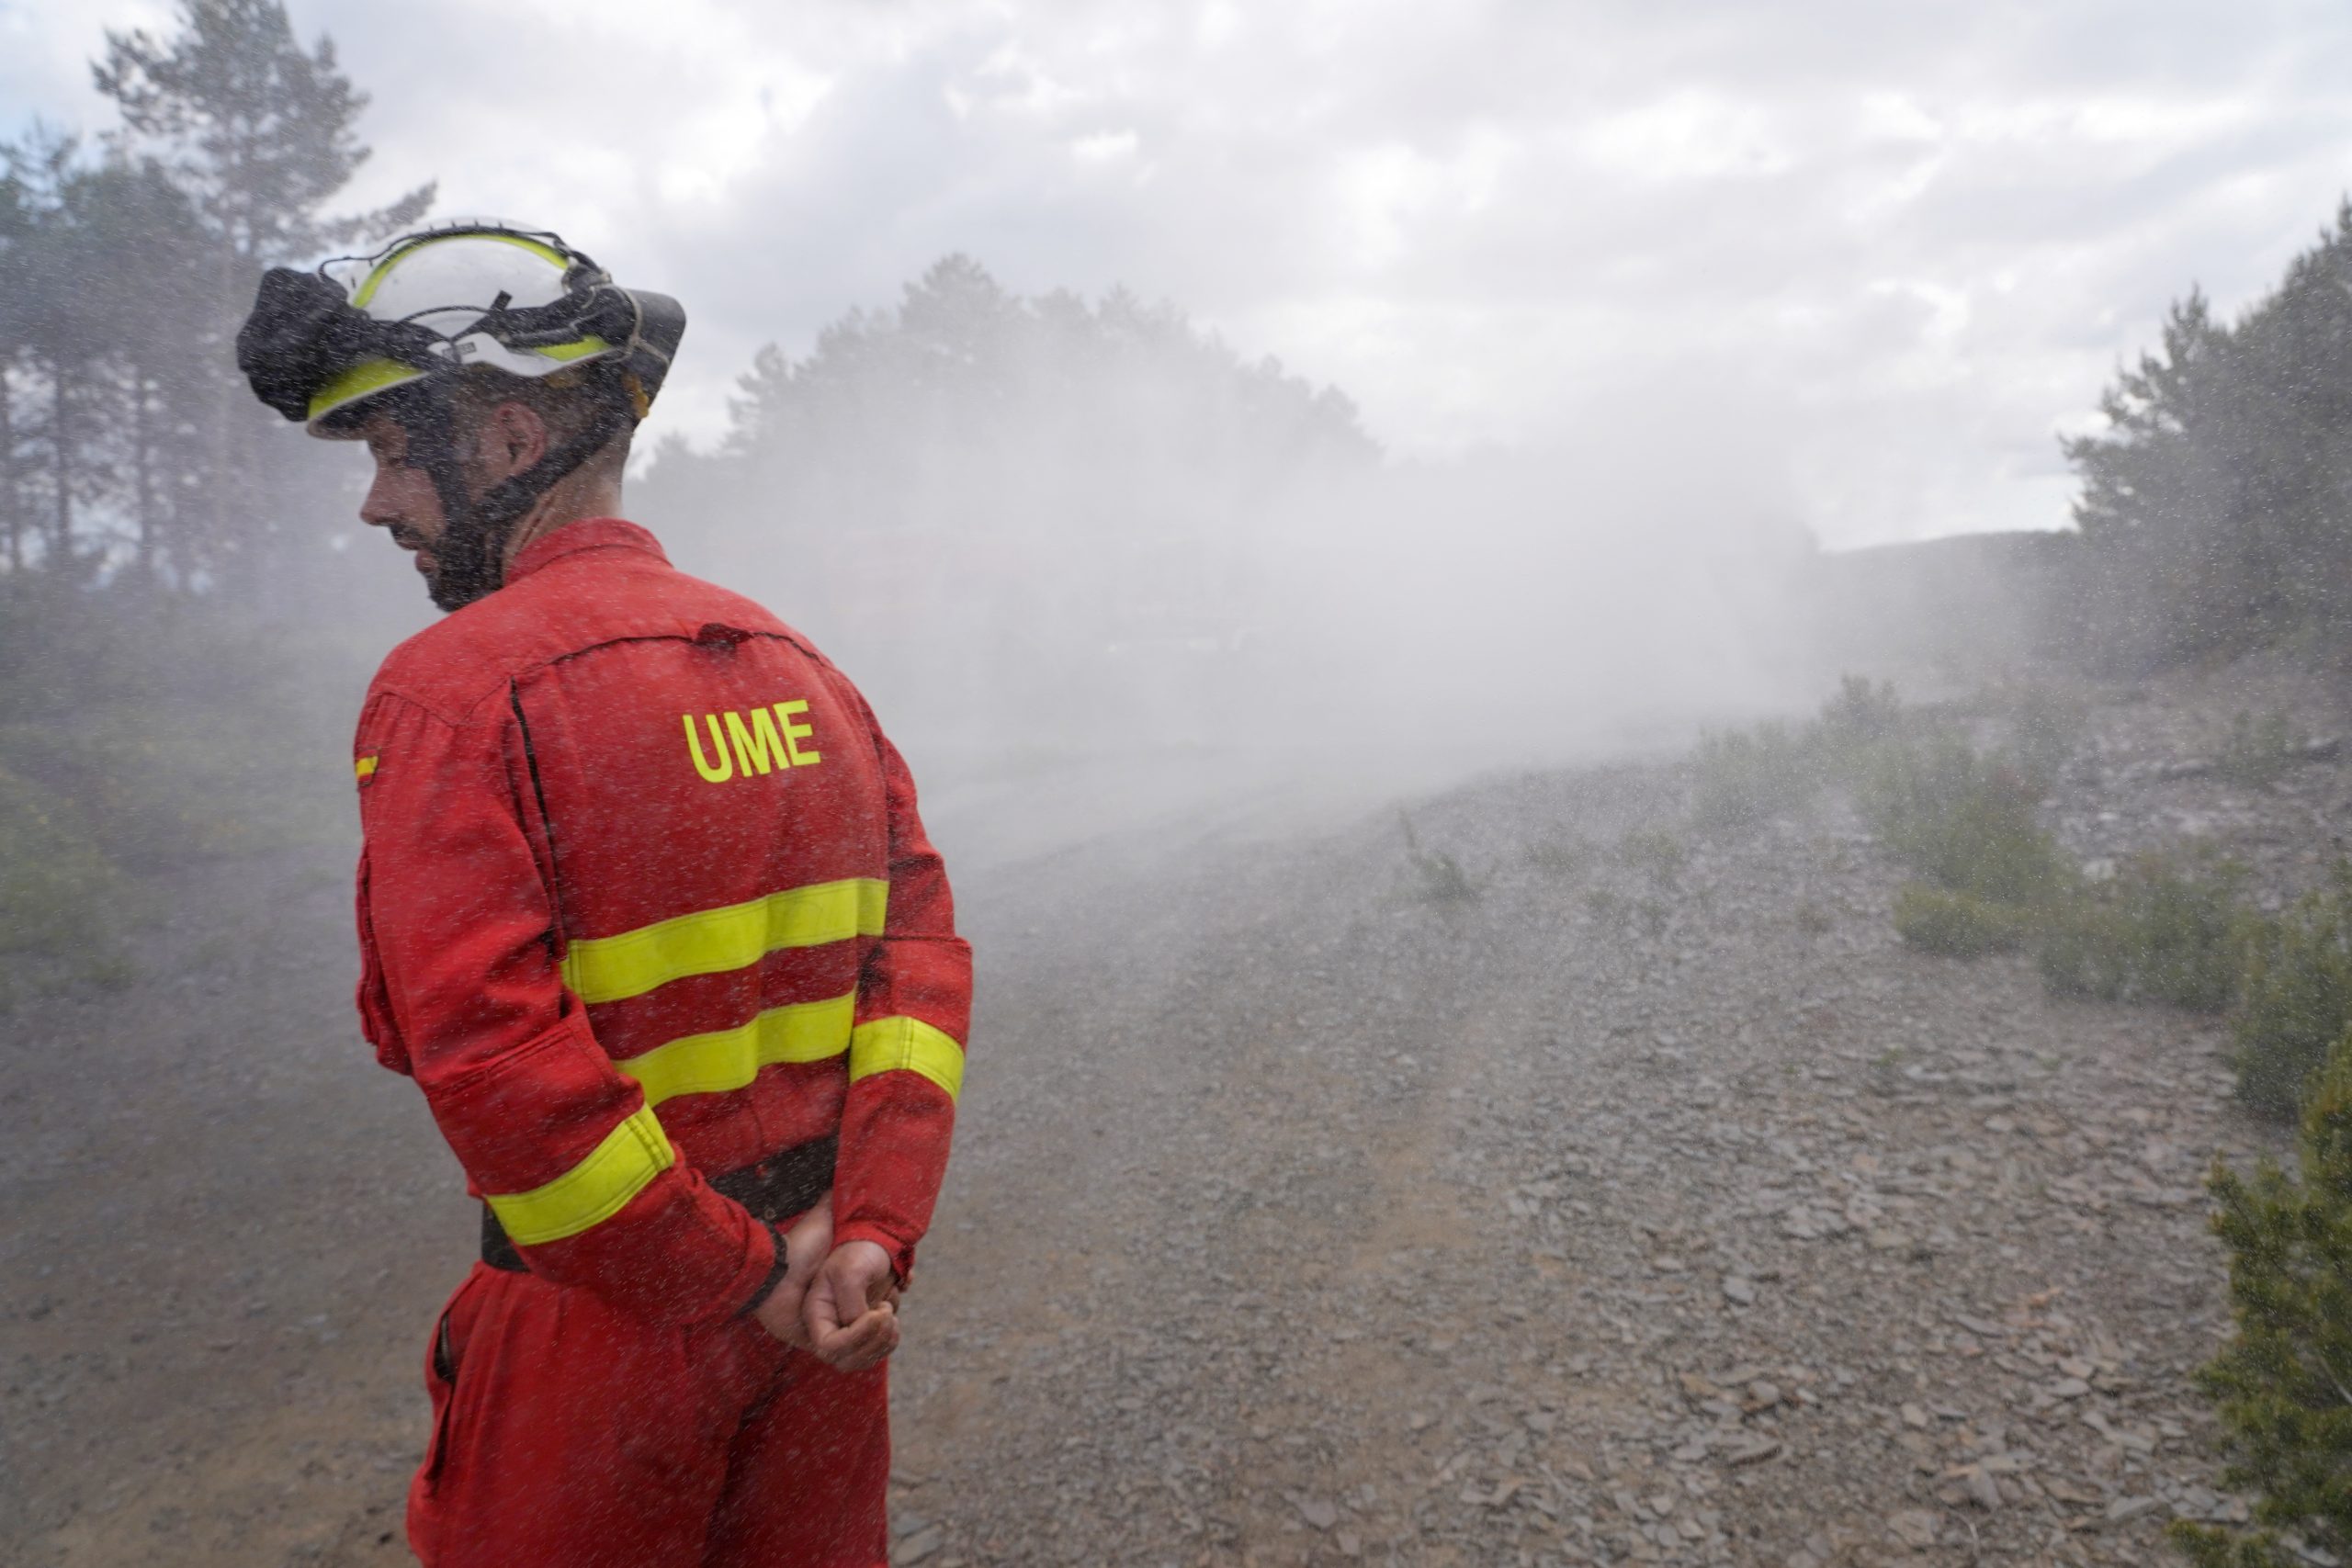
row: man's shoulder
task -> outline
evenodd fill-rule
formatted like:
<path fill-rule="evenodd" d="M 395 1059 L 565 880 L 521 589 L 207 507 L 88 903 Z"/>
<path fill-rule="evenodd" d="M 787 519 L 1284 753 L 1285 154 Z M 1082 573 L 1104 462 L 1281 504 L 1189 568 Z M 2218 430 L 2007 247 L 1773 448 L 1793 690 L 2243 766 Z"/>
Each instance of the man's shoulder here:
<path fill-rule="evenodd" d="M 401 642 L 384 660 L 369 689 L 368 701 L 394 696 L 453 724 L 468 722 L 517 681 L 560 660 L 613 643 L 664 637 L 695 641 L 715 628 L 788 637 L 814 654 L 804 638 L 764 607 L 745 596 L 679 571 L 658 558 L 632 552 L 630 559 L 588 563 L 594 576 L 561 559 L 444 617 Z"/>
<path fill-rule="evenodd" d="M 532 614 L 535 580 L 527 580 L 457 610 L 399 643 L 383 660 L 370 685 L 368 699 L 371 705 L 379 698 L 397 698 L 451 723 L 463 723 L 491 697 L 504 690 L 514 676 L 546 660 L 552 651 L 539 617 Z"/>

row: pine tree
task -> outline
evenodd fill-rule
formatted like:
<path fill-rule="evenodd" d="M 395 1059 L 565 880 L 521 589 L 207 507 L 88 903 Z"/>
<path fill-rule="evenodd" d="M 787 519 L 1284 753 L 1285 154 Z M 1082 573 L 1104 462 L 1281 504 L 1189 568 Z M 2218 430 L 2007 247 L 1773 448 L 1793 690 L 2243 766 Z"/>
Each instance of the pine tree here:
<path fill-rule="evenodd" d="M 131 567 L 151 581 L 169 564 L 183 582 L 206 568 L 202 541 L 178 529 L 181 494 L 203 462 L 186 389 L 210 386 L 216 374 L 200 357 L 210 345 L 186 329 L 205 309 L 200 277 L 186 270 L 153 265 L 154 237 L 187 231 L 194 222 L 191 203 L 158 164 L 117 153 L 98 168 L 75 175 L 67 197 L 80 244 L 75 285 L 95 329 L 94 393 L 107 410 L 105 440 L 98 443 L 111 468 L 113 509 L 125 521 Z"/>
<path fill-rule="evenodd" d="M 2250 1179 L 2220 1167 L 2210 1182 L 2220 1206 L 2214 1225 L 2230 1252 L 2230 1287 L 2237 1335 L 2199 1380 L 2218 1405 L 2231 1462 L 2224 1483 L 2258 1492 L 2255 1532 L 2239 1533 L 2206 1526 L 2177 1524 L 2174 1536 L 2199 1568 L 2285 1568 L 2300 1560 L 2278 1538 L 2284 1531 L 2338 1557 L 2352 1550 L 2352 1034 L 2345 1036 L 2312 1085 L 2301 1128 L 2299 1180 L 2265 1160 Z"/>
<path fill-rule="evenodd" d="M 333 40 L 322 37 L 309 53 L 300 49 L 278 0 L 182 0 L 179 35 L 164 41 L 144 31 L 107 32 L 107 59 L 92 67 L 96 86 L 119 106 L 128 141 L 160 150 L 218 246 L 246 266 L 308 256 L 321 247 L 400 228 L 427 210 L 435 190 L 428 183 L 376 212 L 330 219 L 320 211 L 371 155 L 357 141 L 354 125 L 369 100 L 338 71 Z"/>
<path fill-rule="evenodd" d="M 185 475 L 197 463 L 180 387 L 210 384 L 212 370 L 196 359 L 204 344 L 189 329 L 202 304 L 186 270 L 155 265 L 157 237 L 188 230 L 189 205 L 159 165 L 116 152 L 96 165 L 82 161 L 74 140 L 38 133 L 6 154 L 6 251 L 13 284 L 0 310 L 0 362 L 16 366 L 0 409 L 0 504 L 6 507 L 7 565 L 17 572 L 28 566 L 27 532 L 39 540 L 38 561 L 51 574 L 86 579 L 127 543 L 136 564 L 153 572 L 166 554 L 165 525 Z"/>
<path fill-rule="evenodd" d="M 23 509 L 13 380 L 20 367 L 33 299 L 30 289 L 21 287 L 0 290 L 0 558 L 12 576 L 24 570 L 26 518 Z M 30 195 L 17 172 L 7 150 L 0 149 L 0 275 L 21 277 L 34 226 Z"/>
<path fill-rule="evenodd" d="M 1001 712 L 1016 671 L 1032 734 L 1063 716 L 1127 703 L 1121 649 L 1200 650 L 1230 644 L 1256 623 L 1269 540 L 1291 487 L 1374 468 L 1378 454 L 1342 394 L 1312 387 L 1269 359 L 1250 364 L 1168 305 L 1148 305 L 1122 289 L 1091 302 L 1069 292 L 1020 296 L 967 256 L 949 255 L 905 288 L 896 309 L 854 310 L 824 330 L 805 358 L 763 349 L 740 384 L 729 437 L 718 454 L 662 448 L 632 501 L 699 570 L 834 610 L 822 632 L 885 687 L 901 671 L 943 715 Z M 906 619 L 961 652 L 947 681 L 929 663 L 914 681 Z"/>
<path fill-rule="evenodd" d="M 107 326 L 80 284 L 95 254 L 83 225 L 78 141 L 38 128 L 23 142 L 6 150 L 21 229 L 11 250 L 12 281 L 4 331 L 19 355 L 25 417 L 10 420 L 17 436 L 29 447 L 18 497 L 26 502 L 22 533 L 13 542 L 22 558 L 26 539 L 37 542 L 43 570 L 65 576 L 91 564 L 89 553 L 76 548 L 76 519 L 79 503 L 96 499 L 105 469 L 83 448 L 96 412 L 95 366 Z"/>
<path fill-rule="evenodd" d="M 2126 663 L 2154 665 L 2245 649 L 2295 628 L 2352 615 L 2352 204 L 2345 204 L 2315 246 L 2294 261 L 2279 287 L 2233 324 L 2216 319 L 2204 295 L 2194 289 L 2167 314 L 2160 350 L 2121 372 L 2100 403 L 2109 429 L 2062 444 L 2084 482 L 2075 513 L 2093 570 L 2091 590 L 2099 638 Z"/>
<path fill-rule="evenodd" d="M 191 327 L 187 375 L 208 375 L 172 390 L 202 409 L 209 496 L 205 557 L 257 582 L 274 564 L 277 507 L 254 504 L 254 488 L 288 479 L 263 458 L 283 451 L 262 439 L 271 422 L 237 380 L 229 346 L 263 265 L 310 258 L 321 249 L 396 231 L 428 209 L 435 191 L 429 183 L 376 211 L 334 217 L 322 210 L 370 155 L 354 129 L 368 100 L 338 69 L 333 41 L 322 38 L 306 52 L 277 0 L 181 0 L 178 33 L 162 39 L 144 31 L 107 32 L 106 57 L 93 67 L 95 84 L 121 111 L 118 152 L 155 157 L 188 198 L 193 231 L 150 237 L 149 249 L 203 281 Z"/>

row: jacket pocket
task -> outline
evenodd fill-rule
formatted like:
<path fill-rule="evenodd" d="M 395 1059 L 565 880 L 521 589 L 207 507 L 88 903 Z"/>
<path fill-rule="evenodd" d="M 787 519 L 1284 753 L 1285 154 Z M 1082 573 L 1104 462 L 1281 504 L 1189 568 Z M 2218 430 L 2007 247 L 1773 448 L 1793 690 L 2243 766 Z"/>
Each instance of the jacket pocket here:
<path fill-rule="evenodd" d="M 431 1432 L 417 1480 L 428 1491 L 437 1480 L 447 1458 L 455 1419 L 458 1395 L 472 1314 L 465 1310 L 466 1299 L 478 1281 L 479 1269 L 458 1287 L 436 1319 L 428 1342 L 424 1365 L 424 1383 L 431 1404 Z"/>
<path fill-rule="evenodd" d="M 370 865 L 364 848 L 357 866 L 355 915 L 361 957 L 361 974 L 355 996 L 364 1034 L 383 1066 L 404 1075 L 411 1071 L 408 1055 L 393 1021 L 387 984 L 373 931 L 369 902 Z"/>

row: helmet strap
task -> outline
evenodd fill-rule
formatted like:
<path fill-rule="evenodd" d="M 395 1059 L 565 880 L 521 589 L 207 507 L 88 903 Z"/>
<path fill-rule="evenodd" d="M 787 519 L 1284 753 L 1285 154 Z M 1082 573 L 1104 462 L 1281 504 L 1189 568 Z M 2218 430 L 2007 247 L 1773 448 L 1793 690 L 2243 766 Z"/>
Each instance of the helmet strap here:
<path fill-rule="evenodd" d="M 498 483 L 478 497 L 469 495 L 458 457 L 451 388 L 442 385 L 423 395 L 402 424 L 408 433 L 411 462 L 427 471 L 444 512 L 444 531 L 433 550 L 438 569 L 430 592 L 435 604 L 450 612 L 495 592 L 503 582 L 506 549 L 516 525 L 544 495 L 632 423 L 628 407 L 611 398 L 597 398 L 595 412 L 584 425 L 530 468 Z"/>

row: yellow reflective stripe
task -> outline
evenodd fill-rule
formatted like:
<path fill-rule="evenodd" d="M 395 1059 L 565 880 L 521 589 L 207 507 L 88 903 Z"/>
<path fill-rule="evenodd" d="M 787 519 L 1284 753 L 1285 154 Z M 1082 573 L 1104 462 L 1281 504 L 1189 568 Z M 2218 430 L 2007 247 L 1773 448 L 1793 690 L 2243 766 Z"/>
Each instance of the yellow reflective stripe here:
<path fill-rule="evenodd" d="M 839 1055 L 849 1048 L 856 997 L 854 991 L 839 997 L 766 1010 L 739 1027 L 674 1039 L 641 1055 L 617 1062 L 618 1069 L 638 1081 L 650 1106 L 684 1094 L 730 1091 L 749 1085 L 762 1066 L 780 1063 L 807 1063 Z"/>
<path fill-rule="evenodd" d="M 591 334 L 574 342 L 538 346 L 533 352 L 560 362 L 568 362 L 607 351 L 612 346 L 602 337 Z"/>
<path fill-rule="evenodd" d="M 888 883 L 879 879 L 855 878 L 786 890 L 739 904 L 682 916 L 613 936 L 572 940 L 562 964 L 565 981 L 587 1004 L 613 1001 L 641 995 L 679 977 L 743 968 L 774 951 L 825 945 L 862 935 L 879 936 L 885 925 Z"/>
<path fill-rule="evenodd" d="M 937 1085 L 954 1100 L 959 1098 L 965 1065 L 965 1052 L 950 1035 L 912 1017 L 894 1016 L 858 1025 L 853 1032 L 850 1047 L 849 1075 L 852 1082 L 876 1073 L 901 1069 L 914 1071 Z"/>
<path fill-rule="evenodd" d="M 568 265 L 560 254 L 542 243 L 514 234 L 469 231 L 428 238 L 399 249 L 374 266 L 352 296 L 353 306 L 365 309 L 392 267 L 403 260 L 434 244 L 458 240 L 490 241 L 513 245 L 541 256 L 561 270 Z"/>
<path fill-rule="evenodd" d="M 584 1159 L 569 1171 L 542 1187 L 519 1194 L 484 1196 L 506 1233 L 518 1246 L 542 1245 L 584 1232 L 614 1215 L 677 1157 L 650 1105 L 625 1120 Z"/>
<path fill-rule="evenodd" d="M 307 417 L 312 422 L 361 398 L 421 378 L 425 373 L 416 367 L 385 358 L 360 360 L 330 379 L 311 400 Z"/>

